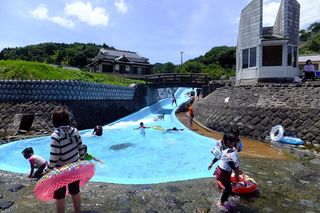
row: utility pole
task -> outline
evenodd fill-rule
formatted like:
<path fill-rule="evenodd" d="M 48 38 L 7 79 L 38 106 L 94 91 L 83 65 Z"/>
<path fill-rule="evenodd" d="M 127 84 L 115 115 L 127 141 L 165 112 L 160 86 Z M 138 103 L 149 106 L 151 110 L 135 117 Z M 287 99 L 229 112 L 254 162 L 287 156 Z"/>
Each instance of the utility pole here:
<path fill-rule="evenodd" d="M 183 53 L 185 52 L 182 51 L 180 52 L 181 56 L 181 67 L 183 63 Z"/>

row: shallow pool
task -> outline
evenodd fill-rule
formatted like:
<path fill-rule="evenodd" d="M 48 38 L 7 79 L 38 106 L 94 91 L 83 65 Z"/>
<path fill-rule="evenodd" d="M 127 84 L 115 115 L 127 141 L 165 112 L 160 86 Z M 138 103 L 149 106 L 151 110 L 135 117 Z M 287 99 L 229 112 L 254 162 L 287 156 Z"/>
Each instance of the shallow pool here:
<path fill-rule="evenodd" d="M 100 137 L 91 135 L 92 130 L 87 130 L 81 131 L 83 141 L 88 147 L 88 153 L 105 162 L 105 164 L 96 163 L 96 173 L 92 180 L 103 182 L 129 184 L 145 184 L 184 180 L 200 178 L 211 177 L 214 168 L 209 172 L 207 168 L 213 158 L 210 151 L 216 140 L 201 136 L 189 130 L 175 118 L 175 107 L 171 107 L 171 98 L 162 100 L 131 115 L 103 127 L 105 133 Z M 0 169 L 13 172 L 24 173 L 29 173 L 29 162 L 24 158 L 20 151 L 29 146 L 33 147 L 35 153 L 49 159 L 50 137 L 42 137 L 38 138 L 18 141 L 0 146 Z M 154 128 L 147 128 L 145 136 L 141 135 L 139 130 L 133 130 L 138 127 L 140 122 L 144 122 L 145 126 L 153 127 L 160 126 L 164 129 L 175 127 L 184 129 L 183 131 L 171 133 Z M 186 89 L 180 88 L 176 93 L 177 101 L 179 105 L 188 100 L 188 96 L 184 95 L 191 89 Z M 153 120 L 160 113 L 165 113 L 165 120 L 157 121 Z"/>

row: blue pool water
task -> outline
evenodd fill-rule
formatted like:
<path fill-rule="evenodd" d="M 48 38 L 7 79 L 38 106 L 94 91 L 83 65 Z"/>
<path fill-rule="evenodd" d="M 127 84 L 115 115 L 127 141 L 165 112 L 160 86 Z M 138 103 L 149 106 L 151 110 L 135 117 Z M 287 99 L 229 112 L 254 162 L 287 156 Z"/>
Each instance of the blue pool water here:
<path fill-rule="evenodd" d="M 103 127 L 104 131 L 103 137 L 91 136 L 92 130 L 85 130 L 80 132 L 84 143 L 88 146 L 88 152 L 106 163 L 104 164 L 96 163 L 96 172 L 92 180 L 93 181 L 128 184 L 147 184 L 211 177 L 215 167 L 208 171 L 207 168 L 213 157 L 210 152 L 216 141 L 213 139 L 201 136 L 187 129 L 183 124 L 179 122 L 175 116 L 175 107 L 171 107 L 171 98 L 164 99 L 153 105 Z M 35 153 L 48 159 L 50 146 L 50 137 L 42 137 L 40 138 L 23 140 L 3 145 L 0 146 L 0 169 L 13 172 L 22 173 L 29 173 L 29 164 L 27 160 L 23 158 L 21 151 L 25 148 L 29 146 L 33 147 Z M 151 128 L 146 129 L 146 136 L 141 135 L 139 130 L 134 130 L 142 120 L 146 126 L 154 126 L 159 125 L 165 129 L 174 127 L 181 128 L 185 131 L 169 133 Z M 179 88 L 176 93 L 178 105 L 188 100 L 186 94 L 190 89 Z M 157 121 L 153 119 L 160 113 L 165 113 L 165 120 Z M 110 149 L 114 145 L 119 145 L 123 145 L 118 149 Z"/>

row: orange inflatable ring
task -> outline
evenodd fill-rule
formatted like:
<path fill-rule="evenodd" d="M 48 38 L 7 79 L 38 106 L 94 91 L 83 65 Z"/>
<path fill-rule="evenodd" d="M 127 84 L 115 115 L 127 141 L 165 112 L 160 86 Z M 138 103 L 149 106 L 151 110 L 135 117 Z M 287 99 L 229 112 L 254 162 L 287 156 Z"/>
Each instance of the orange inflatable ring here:
<path fill-rule="evenodd" d="M 36 198 L 42 201 L 48 202 L 54 200 L 53 196 L 55 191 L 60 188 L 78 180 L 80 180 L 80 187 L 84 186 L 93 176 L 95 172 L 95 165 L 89 161 L 83 160 L 85 161 L 80 161 L 62 166 L 64 167 L 55 168 L 41 178 L 37 183 L 35 187 L 34 192 Z M 68 186 L 67 189 L 68 194 Z"/>
<path fill-rule="evenodd" d="M 257 187 L 257 185 L 254 179 L 246 175 L 239 175 L 239 182 L 236 182 L 236 180 L 234 174 L 234 172 L 231 177 L 232 192 L 236 194 L 247 194 L 256 191 Z M 224 186 L 221 181 L 218 180 L 217 182 L 220 189 L 224 189 Z"/>

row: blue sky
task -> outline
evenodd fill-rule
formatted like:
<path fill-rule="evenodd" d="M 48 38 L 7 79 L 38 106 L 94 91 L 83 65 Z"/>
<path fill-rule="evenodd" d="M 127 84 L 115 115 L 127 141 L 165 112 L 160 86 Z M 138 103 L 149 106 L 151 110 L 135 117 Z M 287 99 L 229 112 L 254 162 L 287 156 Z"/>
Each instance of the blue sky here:
<path fill-rule="evenodd" d="M 172 62 L 176 64 L 180 63 L 180 52 L 183 51 L 183 61 L 205 54 L 211 47 L 225 45 L 232 46 L 236 45 L 238 25 L 240 12 L 250 1 L 246 0 L 90 0 L 40 0 L 0 0 L 0 50 L 6 47 L 16 47 L 45 42 L 60 42 L 67 43 L 80 42 L 101 44 L 105 43 L 118 49 L 138 52 L 139 55 L 149 58 L 151 63 L 162 62 Z M 319 21 L 320 0 L 300 0 L 301 8 L 301 29 L 316 21 Z M 264 0 L 264 25 L 272 25 L 280 0 Z"/>

